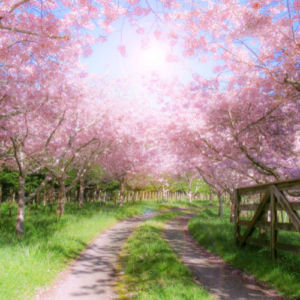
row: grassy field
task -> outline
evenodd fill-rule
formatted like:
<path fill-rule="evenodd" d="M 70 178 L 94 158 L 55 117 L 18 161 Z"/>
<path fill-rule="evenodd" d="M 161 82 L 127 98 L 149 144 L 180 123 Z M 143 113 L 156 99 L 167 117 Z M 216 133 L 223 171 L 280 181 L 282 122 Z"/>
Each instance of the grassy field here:
<path fill-rule="evenodd" d="M 123 248 L 120 258 L 119 267 L 119 283 L 118 285 L 119 299 L 134 299 L 157 300 L 204 300 L 213 299 L 205 289 L 195 283 L 191 274 L 186 267 L 182 264 L 180 260 L 169 245 L 162 236 L 162 231 L 165 223 L 170 219 L 183 213 L 181 212 L 169 212 L 147 221 L 134 231 Z"/>
<path fill-rule="evenodd" d="M 224 217 L 219 218 L 216 211 L 207 209 L 191 219 L 188 225 L 189 230 L 197 242 L 212 253 L 222 257 L 225 261 L 239 269 L 244 270 L 247 274 L 251 274 L 261 281 L 266 283 L 277 290 L 284 295 L 294 299 L 300 299 L 300 256 L 283 252 L 279 252 L 279 259 L 277 263 L 272 261 L 269 249 L 257 247 L 249 245 L 242 249 L 234 246 L 234 224 L 229 222 L 229 209 L 224 208 Z M 278 239 L 282 242 L 287 242 L 295 244 L 300 244 L 300 237 L 299 233 L 293 233 L 280 231 Z M 254 236 L 259 234 L 255 231 Z M 269 238 L 267 234 L 266 239 Z"/>
<path fill-rule="evenodd" d="M 65 216 L 58 218 L 54 213 L 50 213 L 48 206 L 45 212 L 40 211 L 36 215 L 32 206 L 30 214 L 26 216 L 25 229 L 26 234 L 23 238 L 18 239 L 15 234 L 16 205 L 14 205 L 12 219 L 8 219 L 8 205 L 3 203 L 0 224 L 0 299 L 7 300 L 14 299 L 31 299 L 36 289 L 46 285 L 50 285 L 59 274 L 74 258 L 78 257 L 79 253 L 99 234 L 120 220 L 129 217 L 149 211 L 167 209 L 171 207 L 187 206 L 191 205 L 187 202 L 183 202 L 160 204 L 153 202 L 140 202 L 133 204 L 126 204 L 121 207 L 114 207 L 113 202 L 106 206 L 100 207 L 99 203 L 85 203 L 82 210 L 77 209 L 77 204 L 71 203 L 66 203 L 66 209 Z M 191 204 L 192 205 L 206 205 L 209 203 L 201 202 Z"/>

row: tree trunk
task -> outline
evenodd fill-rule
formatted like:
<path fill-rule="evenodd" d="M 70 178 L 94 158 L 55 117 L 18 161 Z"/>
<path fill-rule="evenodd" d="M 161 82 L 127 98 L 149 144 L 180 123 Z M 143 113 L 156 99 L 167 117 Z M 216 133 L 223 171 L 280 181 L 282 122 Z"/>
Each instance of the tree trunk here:
<path fill-rule="evenodd" d="M 53 211 L 53 205 L 55 193 L 54 192 L 54 188 L 55 187 L 51 186 L 50 191 L 50 213 L 54 212 Z"/>
<path fill-rule="evenodd" d="M 222 217 L 223 215 L 223 198 L 221 193 L 218 193 L 219 203 L 219 216 Z"/>
<path fill-rule="evenodd" d="M 77 202 L 79 202 L 79 191 L 77 190 L 76 189 L 75 194 L 74 203 Z"/>
<path fill-rule="evenodd" d="M 164 190 L 162 193 L 162 202 L 165 203 L 166 192 Z"/>
<path fill-rule="evenodd" d="M 189 199 L 189 203 L 192 203 L 192 194 L 190 190 L 188 194 Z"/>
<path fill-rule="evenodd" d="M 19 237 L 23 235 L 24 233 L 25 210 L 25 205 L 26 201 L 25 196 L 25 173 L 24 169 L 19 171 L 19 198 L 17 215 L 16 224 L 16 232 Z"/>
<path fill-rule="evenodd" d="M 38 193 L 35 197 L 36 207 L 35 213 L 37 214 L 38 212 L 38 205 L 39 199 L 39 195 Z"/>
<path fill-rule="evenodd" d="M 98 193 L 98 198 L 99 204 L 101 207 L 102 203 L 101 190 L 99 190 Z"/>
<path fill-rule="evenodd" d="M 230 221 L 231 223 L 235 222 L 235 208 L 234 197 L 233 193 L 231 193 L 229 194 L 230 200 L 230 205 L 231 209 L 230 216 Z"/>
<path fill-rule="evenodd" d="M 60 179 L 59 182 L 59 195 L 57 209 L 56 214 L 60 216 L 64 215 L 65 208 L 66 196 L 65 179 L 65 174 L 63 174 Z"/>
<path fill-rule="evenodd" d="M 212 190 L 210 186 L 210 194 L 209 203 L 212 203 Z"/>
<path fill-rule="evenodd" d="M 84 199 L 84 193 L 85 187 L 84 182 L 84 178 L 81 177 L 80 180 L 80 185 L 79 198 L 79 202 L 78 207 L 81 208 L 82 208 L 83 203 Z"/>
<path fill-rule="evenodd" d="M 120 206 L 122 206 L 124 202 L 125 188 L 125 179 L 122 179 L 120 183 L 121 183 L 120 196 Z"/>

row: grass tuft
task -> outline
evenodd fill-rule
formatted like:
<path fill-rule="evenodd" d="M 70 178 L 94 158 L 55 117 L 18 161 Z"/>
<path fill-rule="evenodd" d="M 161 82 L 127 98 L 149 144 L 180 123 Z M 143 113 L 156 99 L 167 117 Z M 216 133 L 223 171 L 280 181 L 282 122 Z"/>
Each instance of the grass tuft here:
<path fill-rule="evenodd" d="M 162 236 L 162 231 L 166 222 L 172 218 L 182 214 L 182 212 L 169 212 L 147 221 L 135 230 L 129 238 L 124 246 L 120 257 L 119 272 L 120 276 L 118 285 L 119 299 L 171 300 L 185 300 L 214 299 L 203 287 L 196 284 L 193 279 L 191 274 Z"/>
<path fill-rule="evenodd" d="M 141 201 L 134 204 L 128 203 L 121 207 L 115 207 L 112 202 L 105 206 L 100 206 L 99 203 L 84 203 L 83 209 L 79 210 L 76 203 L 66 203 L 65 216 L 58 218 L 55 213 L 56 208 L 55 206 L 52 214 L 47 206 L 44 213 L 41 207 L 37 215 L 32 208 L 29 215 L 27 214 L 25 220 L 25 235 L 20 239 L 17 238 L 15 232 L 15 224 L 17 208 L 15 203 L 13 209 L 13 215 L 11 220 L 9 220 L 9 209 L 6 203 L 2 204 L 0 224 L 0 299 L 10 300 L 25 299 L 33 299 L 37 290 L 47 285 L 51 285 L 60 273 L 73 260 L 79 256 L 80 252 L 84 250 L 95 238 L 99 234 L 123 219 L 150 211 L 168 209 L 172 207 L 187 206 L 191 204 L 184 202 L 158 204 L 154 201 L 150 202 Z M 202 205 L 202 202 L 198 202 L 191 205 Z"/>

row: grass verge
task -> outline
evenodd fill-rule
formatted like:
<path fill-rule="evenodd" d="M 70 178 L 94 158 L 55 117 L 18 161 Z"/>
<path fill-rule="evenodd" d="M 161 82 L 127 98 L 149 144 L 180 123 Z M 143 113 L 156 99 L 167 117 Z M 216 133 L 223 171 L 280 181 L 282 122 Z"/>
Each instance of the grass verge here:
<path fill-rule="evenodd" d="M 32 299 L 37 289 L 53 283 L 59 272 L 66 268 L 67 265 L 79 255 L 96 236 L 122 219 L 150 211 L 167 209 L 172 207 L 189 206 L 190 204 L 185 202 L 158 204 L 155 202 L 140 202 L 133 204 L 127 204 L 121 207 L 116 207 L 111 203 L 107 206 L 101 206 L 97 203 L 85 203 L 83 209 L 79 210 L 76 203 L 67 203 L 64 217 L 58 218 L 55 213 L 50 213 L 48 206 L 44 212 L 40 210 L 36 215 L 33 207 L 29 215 L 26 215 L 25 228 L 25 235 L 19 240 L 15 234 L 16 206 L 14 204 L 11 221 L 8 217 L 9 213 L 7 204 L 2 204 L 2 209 L 0 223 L 0 299 L 10 300 L 25 299 Z M 190 205 L 203 205 L 202 202 L 197 202 Z"/>
<path fill-rule="evenodd" d="M 172 218 L 182 214 L 182 212 L 168 212 L 145 222 L 144 224 L 137 228 L 129 238 L 124 246 L 120 256 L 119 267 L 119 278 L 118 287 L 119 299 L 173 300 L 197 300 L 201 299 L 203 300 L 214 299 L 203 287 L 196 284 L 193 279 L 191 274 L 162 236 L 162 231 L 166 222 Z"/>
<path fill-rule="evenodd" d="M 237 268 L 255 276 L 259 280 L 274 288 L 283 295 L 293 299 L 300 299 L 300 256 L 282 252 L 279 253 L 279 258 L 278 262 L 272 261 L 269 249 L 257 247 L 249 245 L 242 249 L 234 246 L 234 224 L 229 222 L 230 209 L 224 209 L 224 215 L 222 218 L 218 217 L 217 212 L 207 209 L 198 214 L 189 221 L 188 227 L 191 234 L 200 245 L 212 253 L 221 257 L 228 263 Z M 281 232 L 279 234 L 279 240 L 283 242 L 292 241 L 296 244 L 300 244 L 300 238 L 299 233 Z"/>

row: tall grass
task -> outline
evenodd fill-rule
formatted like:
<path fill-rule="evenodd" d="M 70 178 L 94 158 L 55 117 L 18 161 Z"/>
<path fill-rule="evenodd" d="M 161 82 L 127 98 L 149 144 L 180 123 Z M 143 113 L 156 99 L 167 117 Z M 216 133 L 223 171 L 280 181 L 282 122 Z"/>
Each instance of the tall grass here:
<path fill-rule="evenodd" d="M 160 204 L 153 202 L 140 202 L 133 204 L 127 204 L 121 207 L 115 207 L 112 202 L 105 206 L 100 206 L 99 203 L 85 203 L 83 209 L 79 210 L 76 203 L 67 203 L 64 217 L 59 218 L 46 207 L 45 213 L 41 209 L 36 215 L 33 206 L 30 212 L 30 215 L 26 215 L 25 228 L 25 235 L 19 240 L 15 234 L 16 204 L 13 208 L 13 218 L 9 220 L 9 209 L 7 204 L 2 204 L 2 212 L 0 222 L 0 299 L 7 300 L 14 299 L 32 299 L 36 289 L 52 283 L 57 276 L 74 258 L 78 257 L 79 253 L 99 234 L 122 219 L 149 211 L 167 209 L 172 207 L 185 206 L 191 205 L 185 202 Z M 202 204 L 201 202 L 191 204 L 193 205 Z"/>
<path fill-rule="evenodd" d="M 191 234 L 198 243 L 212 253 L 221 257 L 227 262 L 239 269 L 244 270 L 246 273 L 251 274 L 261 281 L 266 282 L 284 295 L 294 299 L 300 299 L 300 256 L 283 252 L 279 252 L 279 260 L 275 262 L 271 260 L 270 250 L 266 248 L 262 248 L 249 245 L 242 249 L 234 246 L 234 224 L 229 222 L 230 209 L 224 208 L 224 217 L 219 218 L 216 212 L 208 209 L 198 214 L 189 221 L 188 227 Z M 283 242 L 288 242 L 300 245 L 300 237 L 299 233 L 284 232 L 280 230 L 279 235 L 279 240 Z M 255 232 L 254 235 L 257 236 L 259 232 Z M 268 235 L 265 237 L 268 239 Z"/>
<path fill-rule="evenodd" d="M 205 289 L 194 282 L 192 275 L 180 260 L 169 245 L 162 236 L 162 231 L 165 223 L 170 219 L 181 214 L 181 212 L 169 212 L 147 221 L 144 224 L 137 228 L 127 241 L 120 256 L 120 261 L 119 272 L 120 276 L 118 289 L 119 293 L 119 299 L 134 299 L 157 300 L 197 300 L 201 299 L 204 300 L 213 299 Z"/>

